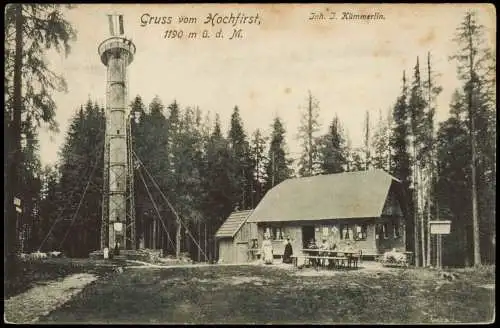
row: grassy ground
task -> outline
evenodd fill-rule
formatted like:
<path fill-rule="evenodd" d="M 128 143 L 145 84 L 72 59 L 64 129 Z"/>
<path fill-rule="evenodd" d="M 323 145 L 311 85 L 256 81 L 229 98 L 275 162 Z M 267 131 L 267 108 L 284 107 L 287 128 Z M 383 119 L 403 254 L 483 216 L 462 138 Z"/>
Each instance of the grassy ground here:
<path fill-rule="evenodd" d="M 110 271 L 108 268 L 119 265 L 124 265 L 123 261 L 120 262 L 116 261 L 104 264 L 104 261 L 83 259 L 54 258 L 49 259 L 26 261 L 19 262 L 19 273 L 14 281 L 4 281 L 5 294 L 5 298 L 9 298 L 25 291 L 32 287 L 38 283 L 43 283 L 52 280 L 61 279 L 71 274 L 78 273 L 95 273 L 101 276 Z"/>
<path fill-rule="evenodd" d="M 494 289 L 488 289 L 480 286 L 494 283 L 494 267 L 485 268 L 481 272 L 461 270 L 459 279 L 450 282 L 440 279 L 436 271 L 419 269 L 397 269 L 386 272 L 343 272 L 327 276 L 308 276 L 306 271 L 285 270 L 270 266 L 210 266 L 197 268 L 145 269 L 125 269 L 123 273 L 104 278 L 90 285 L 80 294 L 63 306 L 42 319 L 42 323 L 56 322 L 115 323 L 406 323 L 483 322 L 492 321 L 494 308 Z"/>

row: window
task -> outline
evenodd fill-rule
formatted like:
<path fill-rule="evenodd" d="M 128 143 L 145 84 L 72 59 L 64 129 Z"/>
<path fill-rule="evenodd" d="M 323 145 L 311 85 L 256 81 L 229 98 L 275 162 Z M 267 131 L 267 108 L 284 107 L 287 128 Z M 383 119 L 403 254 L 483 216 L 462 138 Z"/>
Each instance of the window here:
<path fill-rule="evenodd" d="M 399 223 L 395 223 L 393 224 L 394 234 L 394 238 L 399 238 L 400 236 L 400 228 Z"/>
<path fill-rule="evenodd" d="M 347 224 L 342 224 L 340 230 L 340 235 L 341 239 L 347 240 L 352 239 L 352 231 L 351 227 Z"/>
<path fill-rule="evenodd" d="M 365 224 L 356 224 L 354 228 L 354 239 L 357 240 L 366 240 L 367 238 L 367 225 Z"/>
<path fill-rule="evenodd" d="M 388 237 L 388 227 L 386 223 L 385 222 L 382 226 L 382 234 L 384 239 L 388 239 L 389 235 Z"/>
<path fill-rule="evenodd" d="M 271 239 L 274 240 L 284 240 L 284 232 L 282 228 L 280 227 L 267 227 L 265 230 L 265 235 L 270 236 Z"/>
<path fill-rule="evenodd" d="M 272 232 L 273 240 L 283 240 L 284 238 L 284 234 L 282 228 L 278 227 L 274 228 L 272 228 Z"/>

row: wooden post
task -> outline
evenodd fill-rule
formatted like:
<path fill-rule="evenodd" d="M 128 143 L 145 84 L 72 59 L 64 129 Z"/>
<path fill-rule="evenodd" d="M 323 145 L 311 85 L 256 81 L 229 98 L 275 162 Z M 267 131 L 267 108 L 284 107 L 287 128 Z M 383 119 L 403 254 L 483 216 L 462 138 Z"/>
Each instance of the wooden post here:
<path fill-rule="evenodd" d="M 205 221 L 204 226 L 204 248 L 205 258 L 205 262 L 208 262 L 207 253 L 207 226 Z"/>
<path fill-rule="evenodd" d="M 150 236 L 149 240 L 150 238 L 150 249 L 154 249 L 154 245 L 153 243 L 154 239 L 153 228 L 154 227 L 152 223 L 154 222 L 151 222 L 150 225 L 149 230 L 150 230 L 149 232 Z"/>
<path fill-rule="evenodd" d="M 163 229 L 159 229 L 159 249 L 161 250 L 161 254 L 163 255 L 163 251 L 164 237 L 164 231 Z"/>
<path fill-rule="evenodd" d="M 157 242 L 156 244 L 157 238 L 157 223 L 156 219 L 154 219 L 153 224 L 153 238 L 152 245 L 153 243 L 152 247 L 153 249 L 157 249 Z"/>
<path fill-rule="evenodd" d="M 201 245 L 201 224 L 198 220 L 198 245 Z M 200 247 L 198 247 L 197 261 L 200 262 L 201 256 Z"/>
<path fill-rule="evenodd" d="M 427 266 L 431 266 L 432 265 L 431 256 L 432 252 L 431 251 L 431 242 L 430 223 L 430 217 L 428 213 L 427 231 Z M 430 212 L 430 207 L 429 210 Z"/>
<path fill-rule="evenodd" d="M 179 219 L 177 219 L 176 236 L 176 258 L 178 259 L 180 258 L 181 248 L 181 223 Z"/>
<path fill-rule="evenodd" d="M 437 242 L 438 254 L 437 252 L 438 260 L 438 268 L 441 269 L 442 267 L 442 248 L 441 241 L 442 243 L 441 234 L 439 234 L 435 237 L 437 237 Z"/>

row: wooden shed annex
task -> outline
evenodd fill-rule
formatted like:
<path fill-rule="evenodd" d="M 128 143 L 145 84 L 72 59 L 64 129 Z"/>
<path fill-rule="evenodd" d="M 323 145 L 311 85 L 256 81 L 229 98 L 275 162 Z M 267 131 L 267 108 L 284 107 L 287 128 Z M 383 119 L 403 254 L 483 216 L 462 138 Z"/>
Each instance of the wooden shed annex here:
<path fill-rule="evenodd" d="M 218 259 L 219 263 L 243 263 L 248 262 L 248 249 L 251 236 L 257 234 L 257 226 L 255 223 L 251 224 L 246 221 L 251 214 L 253 210 L 246 210 L 244 211 L 236 211 L 230 214 L 230 215 L 217 231 L 215 235 L 217 241 L 218 251 Z"/>

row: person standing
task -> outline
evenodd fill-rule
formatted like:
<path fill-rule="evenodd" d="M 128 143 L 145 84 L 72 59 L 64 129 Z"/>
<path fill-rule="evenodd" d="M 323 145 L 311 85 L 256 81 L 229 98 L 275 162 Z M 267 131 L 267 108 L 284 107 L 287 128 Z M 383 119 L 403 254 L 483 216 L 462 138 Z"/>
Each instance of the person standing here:
<path fill-rule="evenodd" d="M 329 254 L 328 250 L 329 250 L 330 247 L 328 242 L 326 238 L 323 238 L 322 243 L 319 248 L 321 250 L 323 250 L 318 254 L 321 256 L 328 256 Z M 325 259 L 321 259 L 321 265 L 324 266 L 326 265 L 328 260 Z"/>
<path fill-rule="evenodd" d="M 283 258 L 283 263 L 291 263 L 292 261 L 291 255 L 292 257 L 293 253 L 293 250 L 290 241 L 289 237 L 286 238 L 286 239 Z"/>
<path fill-rule="evenodd" d="M 272 264 L 273 260 L 273 250 L 272 243 L 268 235 L 266 235 L 264 240 L 262 244 L 262 248 L 263 260 L 265 264 Z"/>
<path fill-rule="evenodd" d="M 116 252 L 114 252 L 117 257 L 120 253 L 119 246 L 120 248 L 120 244 L 117 240 L 115 243 L 115 247 L 114 251 Z"/>

